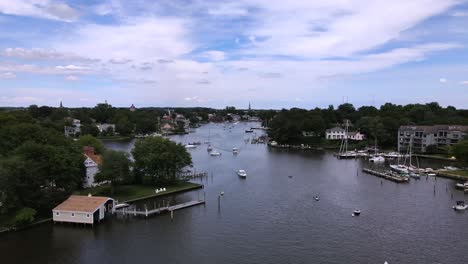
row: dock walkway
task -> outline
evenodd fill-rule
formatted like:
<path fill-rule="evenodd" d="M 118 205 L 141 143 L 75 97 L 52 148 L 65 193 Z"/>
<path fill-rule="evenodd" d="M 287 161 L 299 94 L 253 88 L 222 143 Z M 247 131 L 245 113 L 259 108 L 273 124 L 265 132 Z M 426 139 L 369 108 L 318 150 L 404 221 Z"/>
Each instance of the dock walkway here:
<path fill-rule="evenodd" d="M 365 168 L 363 168 L 362 171 L 369 174 L 379 177 L 389 180 L 399 183 L 405 183 L 409 182 L 409 178 L 405 176 L 396 176 L 389 173 L 381 172 Z"/>
<path fill-rule="evenodd" d="M 157 208 L 150 210 L 145 210 L 129 209 L 125 208 L 119 209 L 114 211 L 115 214 L 127 215 L 142 216 L 148 217 L 156 214 L 160 214 L 164 212 L 170 212 L 190 207 L 203 204 L 205 203 L 205 201 L 199 200 L 193 200 L 195 201 L 191 201 L 171 206 L 166 206 Z"/>

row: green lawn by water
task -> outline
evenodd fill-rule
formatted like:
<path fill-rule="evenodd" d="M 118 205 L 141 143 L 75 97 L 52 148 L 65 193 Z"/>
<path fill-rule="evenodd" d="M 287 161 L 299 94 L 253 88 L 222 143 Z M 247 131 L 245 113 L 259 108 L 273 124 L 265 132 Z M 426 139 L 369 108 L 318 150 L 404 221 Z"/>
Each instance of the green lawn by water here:
<path fill-rule="evenodd" d="M 145 198 L 154 197 L 162 195 L 194 189 L 202 187 L 198 184 L 189 182 L 183 182 L 175 185 L 169 186 L 162 186 L 140 185 L 126 185 L 116 186 L 113 196 L 109 185 L 105 185 L 97 187 L 91 188 L 86 189 L 75 192 L 75 194 L 86 195 L 90 194 L 97 196 L 108 196 L 113 198 L 121 202 L 128 201 Z M 167 191 L 156 194 L 154 190 L 162 187 L 165 187 Z"/>
<path fill-rule="evenodd" d="M 468 170 L 456 170 L 454 171 L 449 171 L 448 173 L 460 176 L 462 176 L 468 179 Z"/>

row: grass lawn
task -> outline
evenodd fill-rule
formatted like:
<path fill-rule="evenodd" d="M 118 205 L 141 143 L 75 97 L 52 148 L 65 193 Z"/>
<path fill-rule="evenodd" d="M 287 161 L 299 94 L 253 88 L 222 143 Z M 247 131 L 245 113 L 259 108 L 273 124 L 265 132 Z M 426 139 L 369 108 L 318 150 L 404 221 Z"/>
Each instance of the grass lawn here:
<path fill-rule="evenodd" d="M 456 175 L 461 176 L 468 178 L 468 170 L 456 170 L 454 171 L 448 171 L 447 173 Z"/>
<path fill-rule="evenodd" d="M 138 199 L 154 197 L 162 195 L 166 195 L 172 193 L 193 189 L 202 187 L 198 184 L 189 182 L 183 182 L 172 186 L 165 186 L 166 190 L 165 192 L 155 193 L 155 189 L 160 188 L 162 186 L 140 185 L 126 185 L 116 186 L 114 193 L 114 195 L 111 195 L 110 185 L 104 185 L 75 192 L 75 194 L 86 195 L 90 193 L 97 196 L 108 196 L 114 198 L 120 202 L 136 200 Z"/>

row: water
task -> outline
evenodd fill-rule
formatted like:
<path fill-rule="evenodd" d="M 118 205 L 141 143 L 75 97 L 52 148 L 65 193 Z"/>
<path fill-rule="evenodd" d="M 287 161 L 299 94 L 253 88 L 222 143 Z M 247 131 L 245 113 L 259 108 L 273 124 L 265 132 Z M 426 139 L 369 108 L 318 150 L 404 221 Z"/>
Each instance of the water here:
<path fill-rule="evenodd" d="M 459 213 L 450 208 L 456 200 L 464 199 L 463 193 L 453 188 L 453 180 L 426 178 L 406 184 L 398 184 L 359 172 L 363 165 L 368 165 L 364 160 L 338 160 L 326 152 L 293 152 L 271 149 L 264 145 L 245 144 L 244 139 L 255 136 L 243 132 L 251 125 L 240 123 L 230 130 L 220 125 L 208 125 L 198 129 L 196 133 L 184 136 L 174 136 L 174 140 L 184 143 L 207 140 L 209 136 L 214 148 L 223 154 L 219 157 L 208 156 L 205 144 L 191 151 L 196 171 L 207 171 L 210 175 L 201 181 L 206 186 L 203 190 L 162 198 L 182 202 L 206 195 L 207 205 L 176 211 L 172 221 L 169 214 L 147 218 L 114 218 L 92 228 L 48 224 L 21 232 L 8 234 L 0 237 L 0 251 L 3 263 L 136 263 L 382 263 L 466 263 L 468 212 Z M 107 142 L 107 147 L 130 151 L 133 142 Z M 245 169 L 248 174 L 247 180 L 240 179 L 234 172 L 239 169 Z M 352 211 L 358 207 L 362 212 L 360 217 L 352 217 Z M 231 153 L 233 147 L 240 148 L 240 154 L 236 156 Z M 225 192 L 218 205 L 218 197 L 221 190 Z M 320 195 L 320 201 L 313 200 L 314 195 Z M 156 201 L 148 201 L 147 207 Z"/>

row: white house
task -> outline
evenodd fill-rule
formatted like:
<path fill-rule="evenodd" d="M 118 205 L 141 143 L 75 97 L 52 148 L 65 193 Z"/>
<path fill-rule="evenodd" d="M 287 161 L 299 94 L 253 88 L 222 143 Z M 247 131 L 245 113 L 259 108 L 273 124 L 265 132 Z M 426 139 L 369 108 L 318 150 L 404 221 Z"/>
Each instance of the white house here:
<path fill-rule="evenodd" d="M 65 126 L 64 129 L 65 136 L 77 136 L 75 135 L 81 133 L 81 124 L 80 120 L 76 119 L 68 119 L 71 120 L 72 125 L 70 126 Z"/>
<path fill-rule="evenodd" d="M 326 132 L 326 139 L 329 140 L 342 139 L 346 137 L 347 139 L 360 141 L 364 140 L 365 136 L 358 131 L 354 132 L 349 132 L 349 130 L 346 134 L 346 130 L 340 127 L 333 127 L 335 128 L 327 129 Z"/>
<path fill-rule="evenodd" d="M 112 211 L 114 206 L 114 201 L 112 198 L 95 196 L 88 196 L 72 195 L 66 200 L 60 204 L 52 210 L 54 223 L 57 222 L 63 222 L 76 223 L 91 224 L 99 222 L 105 218 L 105 213 L 108 211 Z"/>
<path fill-rule="evenodd" d="M 113 131 L 115 131 L 115 124 L 111 124 L 104 123 L 100 124 L 96 124 L 96 126 L 101 134 L 104 131 L 108 131 L 109 128 L 112 128 Z"/>
<path fill-rule="evenodd" d="M 343 139 L 345 136 L 345 129 L 344 129 L 340 127 L 333 127 L 335 128 L 328 129 L 325 131 L 326 137 L 326 139 L 330 140 L 337 139 Z"/>
<path fill-rule="evenodd" d="M 95 176 L 99 171 L 99 165 L 102 164 L 102 156 L 100 155 L 96 155 L 93 147 L 88 146 L 83 148 L 84 152 L 85 159 L 84 163 L 86 170 L 86 175 L 83 184 L 83 188 L 87 188 L 99 185 L 98 183 L 95 183 Z"/>
<path fill-rule="evenodd" d="M 348 132 L 348 139 L 360 141 L 364 140 L 364 135 L 362 134 L 358 131 L 356 132 Z"/>

